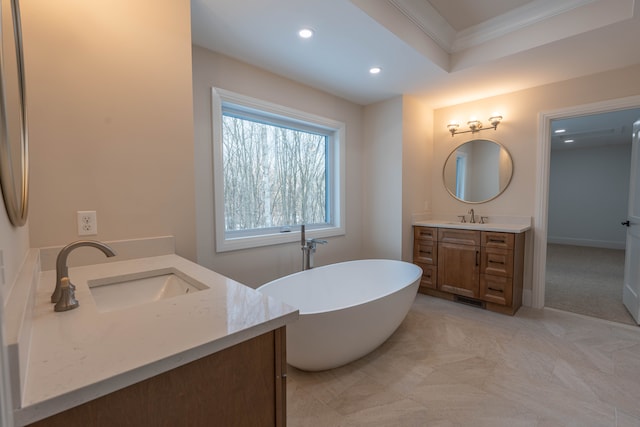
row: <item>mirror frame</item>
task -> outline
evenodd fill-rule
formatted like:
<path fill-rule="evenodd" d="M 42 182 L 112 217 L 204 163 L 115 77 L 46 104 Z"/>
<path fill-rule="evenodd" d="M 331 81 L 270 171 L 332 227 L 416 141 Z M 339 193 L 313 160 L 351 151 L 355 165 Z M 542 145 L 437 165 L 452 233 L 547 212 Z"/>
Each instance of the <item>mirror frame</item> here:
<path fill-rule="evenodd" d="M 5 30 L 12 33 L 15 46 L 15 57 L 9 54 L 5 55 L 2 34 L 0 35 L 0 181 L 5 207 L 10 221 L 15 227 L 22 226 L 26 223 L 28 215 L 29 162 L 26 108 L 26 97 L 24 71 L 23 44 L 18 0 L 1 0 L 0 6 L 4 7 L 7 3 L 11 13 L 10 19 L 2 20 L 2 10 L 0 9 L 0 24 L 9 24 L 13 26 Z M 13 100 L 8 100 L 7 89 L 7 73 L 8 67 L 13 67 L 17 76 L 17 81 L 8 83 L 16 85 L 18 96 Z M 8 111 L 14 111 L 16 119 L 14 123 L 8 123 Z M 15 137 L 10 132 L 10 126 L 19 127 L 19 137 Z M 20 152 L 20 159 L 14 158 Z M 16 169 L 15 165 L 20 165 Z"/>
<path fill-rule="evenodd" d="M 452 197 L 459 201 L 470 204 L 479 204 L 488 202 L 500 196 L 508 188 L 513 177 L 515 167 L 514 166 L 513 158 L 505 146 L 497 141 L 486 138 L 478 138 L 474 139 L 471 139 L 458 145 L 450 152 L 445 161 L 442 168 L 442 181 L 445 188 Z M 459 148 L 468 143 L 479 140 L 492 142 L 500 147 L 500 149 L 505 151 L 508 156 L 511 163 L 511 173 L 504 187 L 497 192 L 493 197 L 479 201 L 470 201 L 464 200 L 456 196 L 449 188 L 446 183 L 446 177 L 445 170 L 450 158 L 454 155 Z"/>

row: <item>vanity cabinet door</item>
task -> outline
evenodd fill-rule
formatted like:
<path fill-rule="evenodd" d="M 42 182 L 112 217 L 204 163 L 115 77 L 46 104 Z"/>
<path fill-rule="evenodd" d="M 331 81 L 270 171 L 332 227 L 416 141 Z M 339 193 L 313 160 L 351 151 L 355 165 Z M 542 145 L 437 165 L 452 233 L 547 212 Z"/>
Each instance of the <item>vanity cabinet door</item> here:
<path fill-rule="evenodd" d="M 246 427 L 261 426 L 286 427 L 286 329 L 282 327 L 124 388 L 31 424 L 34 427 L 134 427 L 179 426 L 208 427 L 213 425 Z"/>
<path fill-rule="evenodd" d="M 450 243 L 445 243 L 438 244 L 438 290 L 468 297 L 475 298 L 479 296 L 480 247 L 481 246 Z"/>

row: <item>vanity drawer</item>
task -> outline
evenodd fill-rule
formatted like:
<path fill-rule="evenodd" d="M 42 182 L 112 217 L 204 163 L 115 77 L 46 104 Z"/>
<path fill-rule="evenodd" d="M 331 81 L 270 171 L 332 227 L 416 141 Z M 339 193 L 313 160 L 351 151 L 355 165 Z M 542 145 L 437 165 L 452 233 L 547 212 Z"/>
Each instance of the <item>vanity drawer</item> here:
<path fill-rule="evenodd" d="M 506 277 L 512 277 L 513 273 L 513 252 L 509 250 L 491 247 L 487 247 L 482 249 L 481 258 L 481 272 L 484 274 L 488 274 Z"/>
<path fill-rule="evenodd" d="M 414 263 L 419 266 L 423 271 L 421 278 L 420 284 L 420 288 L 424 288 L 437 289 L 437 266 L 435 265 L 426 264 L 418 262 Z"/>
<path fill-rule="evenodd" d="M 414 262 L 432 265 L 437 265 L 437 254 L 438 246 L 432 242 L 428 241 L 418 240 L 414 240 Z"/>
<path fill-rule="evenodd" d="M 440 228 L 438 231 L 438 243 L 449 243 L 465 245 L 480 245 L 481 237 L 480 231 L 459 229 Z"/>
<path fill-rule="evenodd" d="M 512 291 L 513 287 L 511 278 L 500 276 L 487 275 L 483 274 L 480 278 L 480 298 L 485 301 L 502 305 L 511 305 L 512 299 Z"/>
<path fill-rule="evenodd" d="M 437 239 L 437 229 L 430 227 L 414 226 L 414 240 L 434 241 L 438 240 Z"/>
<path fill-rule="evenodd" d="M 485 247 L 497 248 L 508 249 L 513 249 L 514 245 L 515 236 L 511 233 L 497 232 L 487 232 L 484 231 L 481 233 L 482 237 L 482 246 Z"/>

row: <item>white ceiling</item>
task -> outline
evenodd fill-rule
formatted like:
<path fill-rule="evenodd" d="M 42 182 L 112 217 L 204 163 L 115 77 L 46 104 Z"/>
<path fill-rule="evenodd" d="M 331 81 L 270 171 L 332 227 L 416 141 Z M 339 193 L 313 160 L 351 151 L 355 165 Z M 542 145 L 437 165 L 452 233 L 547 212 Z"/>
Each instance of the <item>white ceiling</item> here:
<path fill-rule="evenodd" d="M 213 50 L 363 105 L 403 94 L 419 95 L 436 108 L 640 63 L 640 18 L 632 0 L 272 0 L 192 0 L 192 37 L 194 44 Z M 310 26 L 317 34 L 310 40 L 299 40 L 296 32 L 303 26 Z M 376 76 L 368 75 L 370 66 L 382 66 L 382 73 Z"/>
<path fill-rule="evenodd" d="M 634 123 L 640 119 L 640 108 L 623 110 L 555 120 L 551 124 L 551 150 L 561 150 L 623 144 L 631 144 Z M 558 134 L 554 131 L 564 129 L 566 131 Z"/>

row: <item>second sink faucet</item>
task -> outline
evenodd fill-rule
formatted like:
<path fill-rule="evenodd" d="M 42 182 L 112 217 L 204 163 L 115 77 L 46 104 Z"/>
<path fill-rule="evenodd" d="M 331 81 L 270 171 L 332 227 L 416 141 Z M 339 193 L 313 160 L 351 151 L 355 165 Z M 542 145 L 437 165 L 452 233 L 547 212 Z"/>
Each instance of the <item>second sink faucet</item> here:
<path fill-rule="evenodd" d="M 68 271 L 67 260 L 70 253 L 78 247 L 87 246 L 96 248 L 100 250 L 108 257 L 112 257 L 116 255 L 115 251 L 102 242 L 90 240 L 81 240 L 69 244 L 62 249 L 59 253 L 56 260 L 56 282 L 55 289 L 51 297 L 51 302 L 56 304 L 56 311 L 65 311 L 74 308 L 78 305 L 67 307 L 62 301 L 62 304 L 58 304 L 62 295 L 63 279 L 66 278 L 65 282 L 68 282 L 68 287 L 71 294 L 71 298 L 73 298 L 73 291 L 75 288 L 68 279 Z"/>
<path fill-rule="evenodd" d="M 476 222 L 475 217 L 474 209 L 470 209 L 468 213 L 471 215 L 470 222 L 470 223 L 474 223 Z"/>

